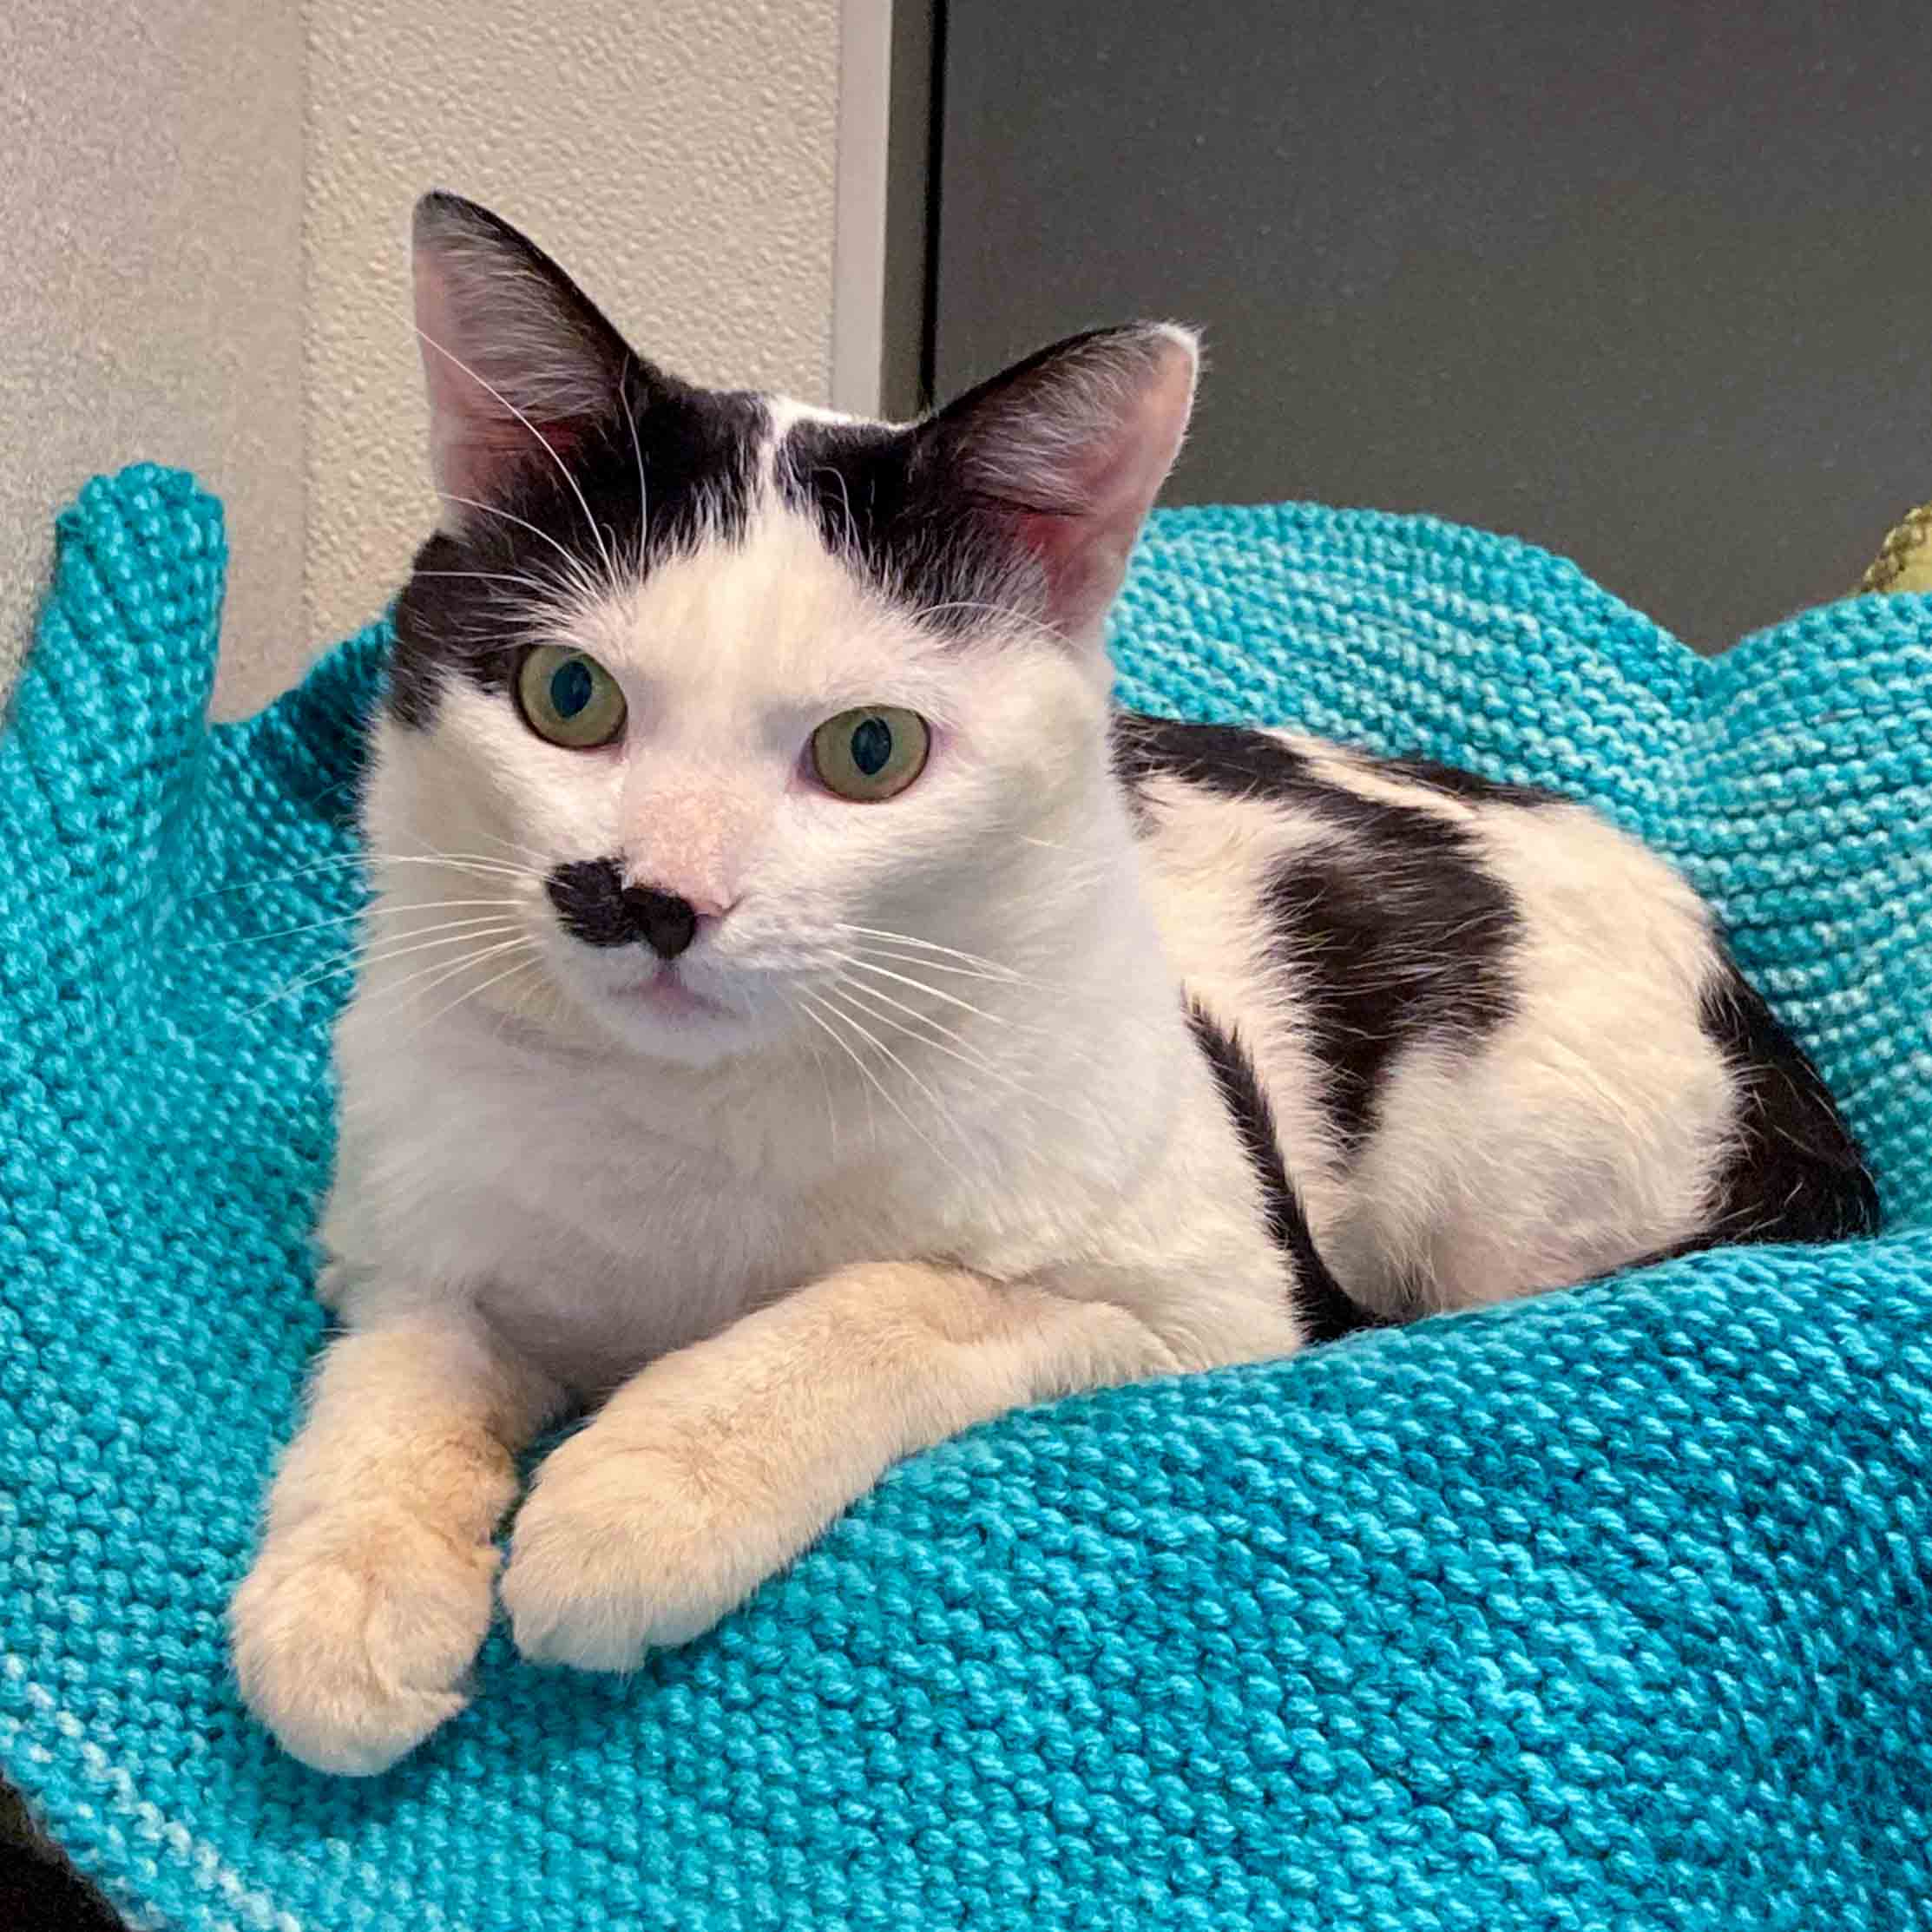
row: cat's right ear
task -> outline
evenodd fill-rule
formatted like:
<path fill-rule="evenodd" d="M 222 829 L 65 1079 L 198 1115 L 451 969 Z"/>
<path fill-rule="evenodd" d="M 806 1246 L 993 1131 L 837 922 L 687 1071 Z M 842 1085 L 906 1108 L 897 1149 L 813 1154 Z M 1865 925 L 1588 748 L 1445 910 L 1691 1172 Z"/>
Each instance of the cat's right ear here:
<path fill-rule="evenodd" d="M 523 235 L 485 209 L 453 194 L 435 191 L 417 202 L 412 227 L 415 319 L 423 358 L 429 406 L 430 463 L 448 528 L 459 526 L 474 511 L 466 506 L 500 502 L 527 468 L 567 459 L 575 445 L 619 412 L 628 378 L 647 373 L 613 326 L 561 268 Z"/>

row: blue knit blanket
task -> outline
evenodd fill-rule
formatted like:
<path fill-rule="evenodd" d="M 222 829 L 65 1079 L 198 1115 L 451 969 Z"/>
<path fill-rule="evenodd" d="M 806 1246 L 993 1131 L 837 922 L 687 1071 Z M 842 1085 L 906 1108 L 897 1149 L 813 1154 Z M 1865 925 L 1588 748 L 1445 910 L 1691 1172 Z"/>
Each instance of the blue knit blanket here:
<path fill-rule="evenodd" d="M 182 476 L 147 467 L 91 483 L 62 519 L 56 582 L 0 749 L 0 1767 L 72 1857 L 142 1924 L 279 1932 L 1033 1929 L 1850 1932 L 1932 1923 L 1932 598 L 1863 599 L 1809 614 L 1705 663 L 1551 556 L 1436 522 L 1300 507 L 1183 510 L 1157 517 L 1119 614 L 1118 654 L 1130 700 L 1197 717 L 1269 719 L 1583 794 L 1676 858 L 1726 914 L 1745 967 L 1814 1053 L 1870 1150 L 1891 1223 L 1884 1239 L 1816 1251 L 1722 1251 L 1532 1304 L 1351 1340 L 1290 1363 L 1108 1393 L 1015 1416 L 911 1461 L 716 1633 L 619 1682 L 536 1672 L 493 1636 L 473 1708 L 381 1779 L 332 1781 L 286 1759 L 244 1712 L 224 1663 L 223 1607 L 249 1556 L 258 1499 L 320 1334 L 306 1235 L 332 1147 L 326 1027 L 349 982 L 338 964 L 361 891 L 352 821 L 358 726 L 382 673 L 379 628 L 341 647 L 293 693 L 246 724 L 206 726 L 225 557 L 219 507 Z"/>

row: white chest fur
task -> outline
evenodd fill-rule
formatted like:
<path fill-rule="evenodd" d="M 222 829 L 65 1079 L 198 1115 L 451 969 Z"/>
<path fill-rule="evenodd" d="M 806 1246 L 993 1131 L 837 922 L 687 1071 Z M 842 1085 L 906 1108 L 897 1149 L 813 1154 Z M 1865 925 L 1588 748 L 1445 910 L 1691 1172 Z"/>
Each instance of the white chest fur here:
<path fill-rule="evenodd" d="M 944 1055 L 897 1040 L 897 1061 L 869 1070 L 827 1048 L 695 1070 L 647 1061 L 587 1038 L 526 1035 L 503 1012 L 456 1011 L 398 1040 L 379 970 L 367 978 L 338 1032 L 345 1120 L 338 1180 L 323 1233 L 335 1260 L 330 1298 L 358 1324 L 469 1303 L 521 1351 L 587 1395 L 607 1390 L 656 1355 L 719 1331 L 742 1313 L 845 1265 L 902 1257 L 956 1263 L 998 1279 L 1049 1281 L 1064 1292 L 1120 1298 L 1156 1321 L 1173 1304 L 1181 1331 L 1193 1327 L 1203 1277 L 1246 1300 L 1280 1304 L 1280 1258 L 1262 1230 L 1251 1172 L 1183 1019 L 1170 966 L 1131 899 L 1090 939 L 1091 957 L 1058 995 L 1035 985 L 975 986 L 975 1011 L 948 1010 L 952 1035 Z"/>

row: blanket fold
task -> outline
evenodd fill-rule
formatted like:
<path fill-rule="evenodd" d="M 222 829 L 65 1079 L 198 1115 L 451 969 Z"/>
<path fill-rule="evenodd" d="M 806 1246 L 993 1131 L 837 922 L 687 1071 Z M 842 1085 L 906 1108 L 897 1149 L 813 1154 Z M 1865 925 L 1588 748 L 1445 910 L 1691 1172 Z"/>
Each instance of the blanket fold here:
<path fill-rule="evenodd" d="M 1186 717 L 1273 720 L 1586 796 L 1677 859 L 1725 914 L 1744 968 L 1814 1055 L 1871 1154 L 1889 1232 L 1832 1249 L 1717 1251 L 1540 1301 L 1349 1340 L 1286 1364 L 1101 1394 L 1009 1418 L 911 1461 L 719 1631 L 618 1682 L 535 1672 L 493 1634 L 472 1708 L 383 1778 L 331 1781 L 286 1759 L 243 1711 L 224 1660 L 223 1608 L 252 1552 L 257 1503 L 320 1334 L 308 1234 L 332 1146 L 327 1042 L 363 890 L 352 831 L 358 722 L 380 686 L 386 634 L 371 627 L 257 719 L 206 725 L 225 560 L 219 507 L 186 476 L 146 466 L 90 483 L 61 520 L 56 578 L 0 746 L 0 1770 L 72 1858 L 139 1924 L 301 1931 L 545 1932 L 550 1928 L 1341 1932 L 1906 1928 L 1932 1926 L 1932 597 L 1864 597 L 1807 614 L 1704 662 L 1557 558 L 1435 521 L 1291 505 L 1157 514 L 1115 620 L 1123 696 Z"/>

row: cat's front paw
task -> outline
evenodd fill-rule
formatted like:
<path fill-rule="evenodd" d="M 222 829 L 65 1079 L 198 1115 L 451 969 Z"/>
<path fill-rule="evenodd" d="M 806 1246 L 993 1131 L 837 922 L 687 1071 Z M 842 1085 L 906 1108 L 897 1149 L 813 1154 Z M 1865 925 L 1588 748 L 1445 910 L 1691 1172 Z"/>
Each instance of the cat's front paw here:
<path fill-rule="evenodd" d="M 463 1683 L 491 1620 L 496 1551 L 488 1544 L 465 1545 L 401 1513 L 325 1512 L 270 1535 L 231 1606 L 230 1624 L 234 1668 L 248 1705 L 291 1754 L 317 1770 L 352 1776 L 374 1774 L 386 1768 L 464 1706 Z"/>
<path fill-rule="evenodd" d="M 595 1423 L 552 1453 L 517 1516 L 501 1591 L 520 1651 L 533 1662 L 612 1672 L 634 1668 L 647 1650 L 681 1644 L 709 1629 L 809 1541 L 816 1524 L 785 1524 L 764 1501 L 737 1496 L 700 1445 L 667 1431 L 660 1442 L 617 1438 Z"/>

